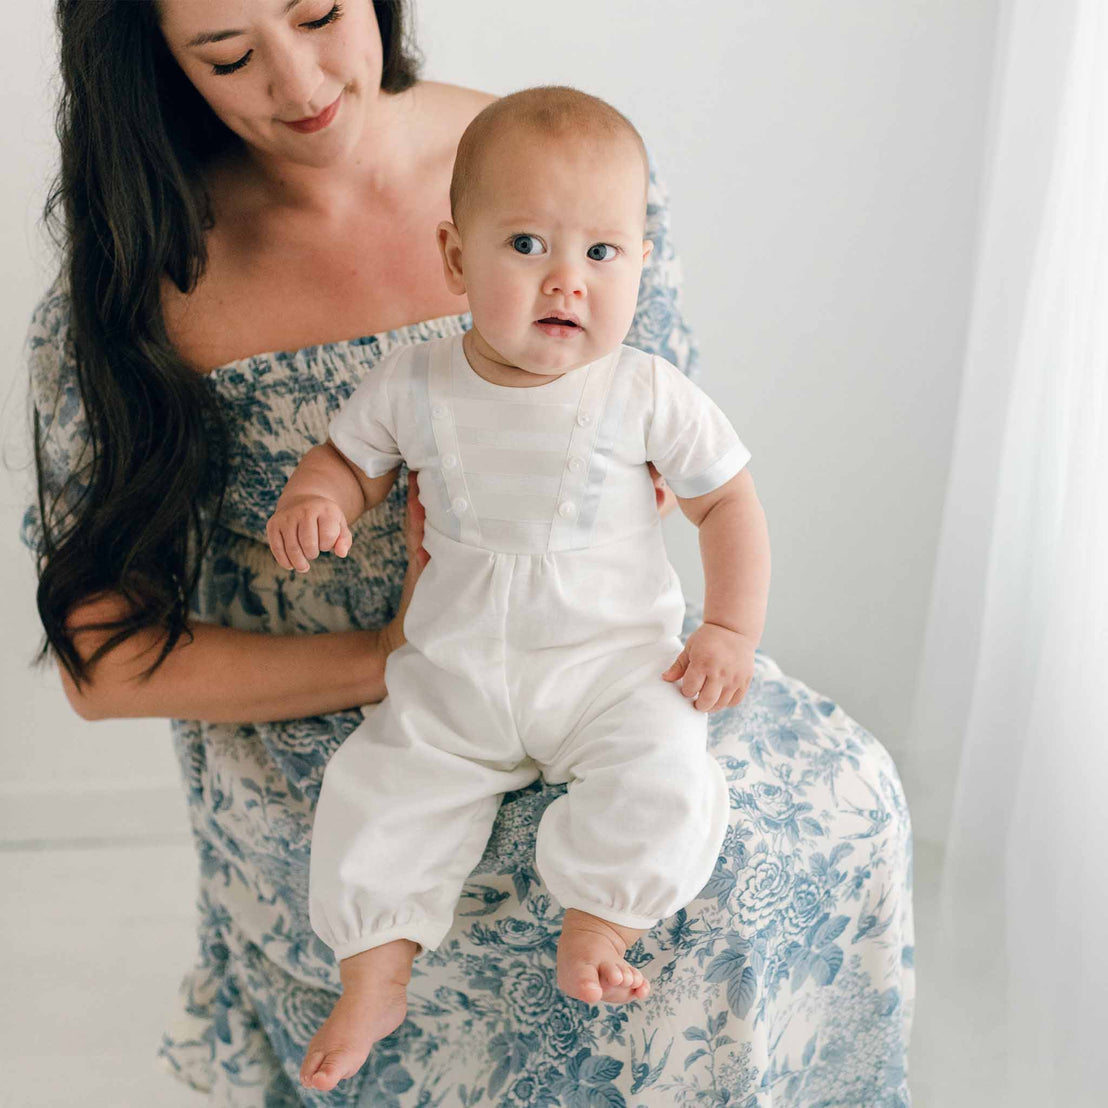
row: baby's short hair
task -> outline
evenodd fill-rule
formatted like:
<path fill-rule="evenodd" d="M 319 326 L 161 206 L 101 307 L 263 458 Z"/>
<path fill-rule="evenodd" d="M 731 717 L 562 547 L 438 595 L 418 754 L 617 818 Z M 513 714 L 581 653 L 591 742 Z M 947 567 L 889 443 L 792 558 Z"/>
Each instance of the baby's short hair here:
<path fill-rule="evenodd" d="M 525 128 L 547 137 L 630 138 L 641 154 L 644 172 L 644 211 L 650 171 L 645 144 L 636 128 L 622 113 L 602 99 L 568 86 L 538 86 L 513 93 L 496 100 L 474 117 L 460 139 L 456 155 L 450 189 L 451 216 L 456 225 L 465 199 L 478 183 L 483 156 L 491 147 L 495 138 L 512 128 Z"/>

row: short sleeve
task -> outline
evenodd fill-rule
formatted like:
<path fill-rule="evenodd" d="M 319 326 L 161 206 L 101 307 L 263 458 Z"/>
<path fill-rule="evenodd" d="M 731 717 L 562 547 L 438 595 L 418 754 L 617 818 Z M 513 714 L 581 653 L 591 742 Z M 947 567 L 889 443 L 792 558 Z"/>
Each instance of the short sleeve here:
<path fill-rule="evenodd" d="M 689 498 L 703 495 L 717 488 L 732 478 L 747 464 L 751 455 L 722 411 L 702 390 L 665 359 L 654 356 L 652 362 L 653 402 L 651 420 L 646 442 L 647 460 L 652 461 L 678 497 Z"/>
<path fill-rule="evenodd" d="M 34 436 L 34 422 L 37 418 L 40 447 L 41 495 L 52 534 L 64 529 L 75 508 L 87 491 L 91 461 L 90 436 L 85 410 L 81 398 L 71 331 L 71 301 L 60 276 L 40 301 L 32 316 L 24 347 L 29 376 L 31 415 L 30 435 Z M 32 492 L 22 520 L 20 537 L 25 546 L 38 553 L 43 554 L 44 527 L 38 497 Z"/>
<path fill-rule="evenodd" d="M 340 452 L 371 478 L 379 477 L 397 467 L 403 461 L 398 445 L 395 407 L 392 401 L 392 379 L 403 353 L 398 352 L 368 371 L 329 425 L 329 437 Z"/>
<path fill-rule="evenodd" d="M 635 315 L 625 343 L 630 346 L 663 357 L 692 379 L 696 380 L 697 350 L 692 331 L 683 317 L 680 304 L 682 275 L 681 266 L 670 235 L 670 218 L 668 194 L 651 157 L 647 202 L 645 237 L 653 243 L 653 249 L 643 269 Z"/>

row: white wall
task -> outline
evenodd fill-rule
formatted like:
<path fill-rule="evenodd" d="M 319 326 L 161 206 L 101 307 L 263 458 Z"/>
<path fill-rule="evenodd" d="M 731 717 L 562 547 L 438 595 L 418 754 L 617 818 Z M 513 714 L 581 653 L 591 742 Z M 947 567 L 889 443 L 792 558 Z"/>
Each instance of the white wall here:
<path fill-rule="evenodd" d="M 674 237 L 686 269 L 685 309 L 702 346 L 702 384 L 729 414 L 755 455 L 751 465 L 770 523 L 775 569 L 764 648 L 790 673 L 837 700 L 898 755 L 906 732 L 937 538 L 965 335 L 985 113 L 995 32 L 996 0 L 683 0 L 564 0 L 556 7 L 485 0 L 417 0 L 426 76 L 502 92 L 535 83 L 572 83 L 611 100 L 640 126 L 671 189 Z M 71 714 L 52 674 L 25 666 L 38 641 L 30 562 L 15 537 L 27 476 L 16 469 L 0 481 L 0 581 L 7 599 L 0 659 L 1 838 L 45 836 L 65 818 L 85 833 L 119 833 L 127 824 L 162 830 L 181 826 L 175 773 L 164 723 L 84 723 Z M 21 345 L 30 309 L 48 279 L 49 259 L 36 227 L 52 155 L 50 6 L 46 2 L 14 6 L 5 25 L 12 50 L 2 73 L 5 171 L 0 180 L 0 224 L 4 255 L 1 339 L 4 457 L 10 467 L 26 461 Z M 666 523 L 672 553 L 691 596 L 701 592 L 695 534 L 681 518 Z"/>

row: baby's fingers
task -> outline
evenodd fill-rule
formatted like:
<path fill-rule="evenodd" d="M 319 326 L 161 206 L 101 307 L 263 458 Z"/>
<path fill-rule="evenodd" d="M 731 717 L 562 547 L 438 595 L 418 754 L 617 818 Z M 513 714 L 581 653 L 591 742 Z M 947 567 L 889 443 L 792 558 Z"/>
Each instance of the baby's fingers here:
<path fill-rule="evenodd" d="M 346 557 L 352 545 L 352 534 L 345 520 L 341 523 L 339 536 L 334 545 L 334 553 L 340 557 Z"/>
<path fill-rule="evenodd" d="M 314 560 L 319 556 L 320 549 L 319 519 L 314 517 L 301 521 L 297 527 L 297 536 L 302 553 L 307 559 Z"/>
<path fill-rule="evenodd" d="M 723 685 L 720 678 L 709 676 L 704 682 L 694 703 L 696 710 L 704 712 L 709 712 L 718 704 Z"/>
<path fill-rule="evenodd" d="M 686 650 L 682 652 L 667 669 L 661 675 L 662 679 L 672 682 L 678 680 L 685 672 L 689 663 L 689 656 Z"/>
<path fill-rule="evenodd" d="M 344 556 L 349 549 L 350 543 L 350 531 L 341 515 L 327 517 L 320 517 L 318 525 L 318 550 L 323 551 L 333 550 L 337 555 Z"/>
<path fill-rule="evenodd" d="M 736 707 L 741 703 L 749 689 L 750 681 L 741 682 L 733 688 L 725 691 L 726 700 L 721 699 L 721 707 Z"/>
<path fill-rule="evenodd" d="M 308 573 L 310 565 L 302 549 L 296 532 L 290 532 L 285 535 L 285 550 L 292 568 L 301 573 Z"/>
<path fill-rule="evenodd" d="M 280 530 L 271 523 L 267 527 L 270 549 L 279 565 L 284 569 L 292 571 L 293 567 L 286 550 L 284 538 Z"/>
<path fill-rule="evenodd" d="M 695 700 L 699 695 L 707 680 L 707 672 L 703 663 L 699 662 L 691 662 L 685 672 L 680 685 L 680 691 L 684 697 Z"/>
<path fill-rule="evenodd" d="M 309 571 L 309 564 L 300 546 L 297 526 L 289 520 L 282 526 L 271 519 L 267 527 L 271 549 L 282 568 L 305 573 Z"/>

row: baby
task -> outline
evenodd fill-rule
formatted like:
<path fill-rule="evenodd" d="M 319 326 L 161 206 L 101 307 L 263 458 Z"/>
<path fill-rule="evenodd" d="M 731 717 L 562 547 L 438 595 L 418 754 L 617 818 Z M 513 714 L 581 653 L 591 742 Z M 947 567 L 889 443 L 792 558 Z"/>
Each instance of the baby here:
<path fill-rule="evenodd" d="M 443 942 L 466 878 L 480 859 L 503 794 L 542 778 L 569 788 L 545 810 L 537 835 L 536 865 L 546 887 L 566 910 L 557 953 L 557 985 L 587 1004 L 645 998 L 650 986 L 623 955 L 639 935 L 692 900 L 711 876 L 728 822 L 729 794 L 722 771 L 707 751 L 706 712 L 739 703 L 748 686 L 764 621 L 769 567 L 765 521 L 746 467 L 750 455 L 718 408 L 670 362 L 621 345 L 633 319 L 643 264 L 653 245 L 643 238 L 648 165 L 639 133 L 614 107 L 573 89 L 540 87 L 502 98 L 477 115 L 460 141 L 451 189 L 451 221 L 437 227 L 447 287 L 469 299 L 471 331 L 394 350 L 367 375 L 329 426 L 329 440 L 303 457 L 267 525 L 271 549 L 281 566 L 305 572 L 321 550 L 347 555 L 352 521 L 387 496 L 402 460 L 418 474 L 428 560 L 404 620 L 405 643 L 386 662 L 387 699 L 372 707 L 327 765 L 313 829 L 310 887 L 311 924 L 338 960 L 344 993 L 308 1047 L 301 1083 L 326 1092 L 361 1068 L 372 1045 L 402 1023 L 413 958 Z M 699 531 L 706 579 L 705 621 L 681 647 L 684 600 L 664 549 L 649 462 L 658 469 Z"/>

